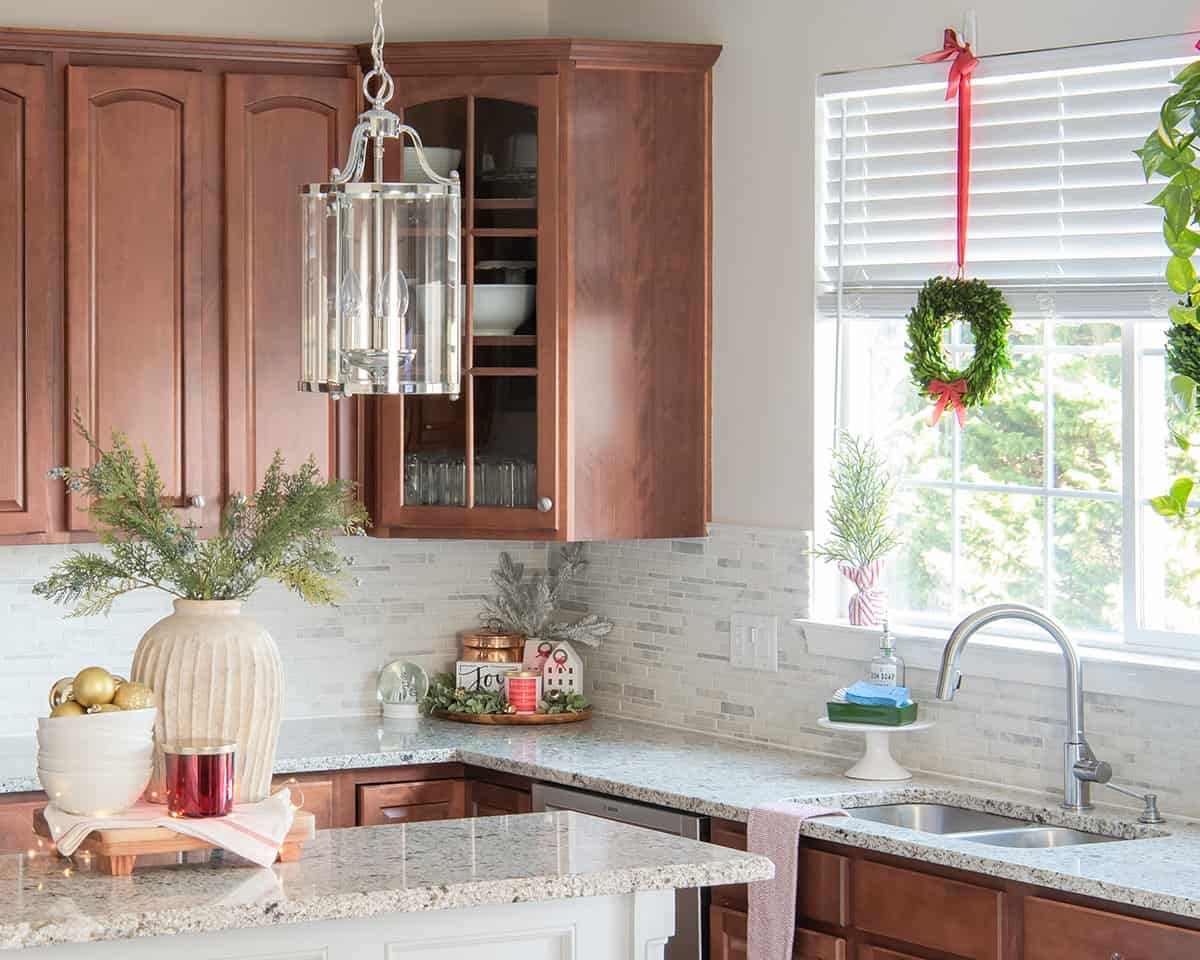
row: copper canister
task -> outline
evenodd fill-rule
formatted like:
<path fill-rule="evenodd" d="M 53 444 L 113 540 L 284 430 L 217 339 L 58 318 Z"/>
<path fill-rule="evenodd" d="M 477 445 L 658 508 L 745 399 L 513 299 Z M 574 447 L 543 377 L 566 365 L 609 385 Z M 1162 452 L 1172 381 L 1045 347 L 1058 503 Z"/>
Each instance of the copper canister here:
<path fill-rule="evenodd" d="M 525 639 L 524 634 L 491 629 L 464 631 L 460 634 L 463 646 L 462 661 L 521 664 Z"/>

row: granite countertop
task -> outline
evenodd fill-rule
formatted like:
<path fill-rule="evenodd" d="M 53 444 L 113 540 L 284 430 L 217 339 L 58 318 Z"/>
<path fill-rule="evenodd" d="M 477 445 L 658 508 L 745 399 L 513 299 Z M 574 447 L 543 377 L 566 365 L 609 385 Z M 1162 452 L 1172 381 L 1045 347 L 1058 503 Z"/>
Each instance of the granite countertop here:
<path fill-rule="evenodd" d="M 55 857 L 0 857 L 0 949 L 224 930 L 289 923 L 616 894 L 768 879 L 775 871 L 769 859 L 575 813 L 558 812 L 322 831 L 306 845 L 302 859 L 267 870 L 239 863 L 239 870 L 218 856 L 204 864 L 144 868 L 124 878 L 109 877 L 82 864 L 68 875 Z"/>
<path fill-rule="evenodd" d="M 1053 849 L 1027 850 L 991 846 L 850 818 L 827 818 L 808 821 L 803 832 L 812 837 L 1200 920 L 1200 822 L 1169 817 L 1161 828 L 1141 827 L 1130 808 L 1099 806 L 1087 816 L 1062 812 L 1051 796 L 979 782 L 923 775 L 901 784 L 850 781 L 842 776 L 847 761 L 667 729 L 637 722 L 598 718 L 574 725 L 523 728 L 481 727 L 425 719 L 410 729 L 385 724 L 376 717 L 285 721 L 276 764 L 280 773 L 458 761 L 546 781 L 711 816 L 745 821 L 752 806 L 784 798 L 843 807 L 911 801 L 939 802 L 1129 838 L 1122 841 Z M 0 790 L 37 790 L 31 737 L 0 745 Z"/>

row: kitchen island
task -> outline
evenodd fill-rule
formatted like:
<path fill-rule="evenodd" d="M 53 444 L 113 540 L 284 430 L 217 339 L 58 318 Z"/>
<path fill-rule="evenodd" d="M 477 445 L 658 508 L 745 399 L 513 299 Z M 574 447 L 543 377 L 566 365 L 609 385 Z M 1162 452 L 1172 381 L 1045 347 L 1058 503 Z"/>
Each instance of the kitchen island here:
<path fill-rule="evenodd" d="M 774 868 L 766 858 L 578 814 L 561 812 L 321 831 L 299 861 L 263 869 L 233 858 L 136 870 L 131 877 L 113 877 L 44 853 L 0 857 L 0 949 L 38 948 L 35 956 L 49 960 L 174 957 L 183 960 L 286 957 L 290 960 L 350 960 L 361 956 L 447 958 L 475 953 L 498 958 L 572 958 L 598 960 L 658 957 L 673 931 L 674 889 L 768 879 Z"/>

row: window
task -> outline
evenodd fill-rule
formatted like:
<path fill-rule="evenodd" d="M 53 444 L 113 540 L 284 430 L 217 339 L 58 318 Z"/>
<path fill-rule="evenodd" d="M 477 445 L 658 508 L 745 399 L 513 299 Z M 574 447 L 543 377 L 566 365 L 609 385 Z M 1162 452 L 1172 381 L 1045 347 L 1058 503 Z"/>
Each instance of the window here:
<path fill-rule="evenodd" d="M 1200 652 L 1200 529 L 1183 530 L 1152 513 L 1146 502 L 1184 468 L 1166 433 L 1163 337 L 1172 296 L 1160 276 L 1166 260 L 1159 209 L 1145 204 L 1162 186 L 1145 183 L 1134 151 L 1157 122 L 1158 107 L 1180 67 L 1196 58 L 1193 36 L 986 58 L 976 72 L 968 274 L 999 285 L 1015 313 L 1010 342 L 1015 367 L 990 406 L 970 409 L 964 432 L 949 414 L 931 429 L 931 405 L 910 382 L 905 354 L 905 316 L 925 278 L 954 272 L 956 106 L 945 101 L 945 65 L 916 65 L 824 77 L 820 84 L 819 314 L 837 333 L 836 417 L 846 429 L 875 436 L 901 481 L 896 503 L 903 544 L 890 565 L 890 605 L 894 621 L 939 626 L 991 601 L 1014 600 L 1044 607 L 1092 643 L 1126 643 Z M 953 329 L 945 340 L 953 363 L 970 354 L 970 330 Z"/>

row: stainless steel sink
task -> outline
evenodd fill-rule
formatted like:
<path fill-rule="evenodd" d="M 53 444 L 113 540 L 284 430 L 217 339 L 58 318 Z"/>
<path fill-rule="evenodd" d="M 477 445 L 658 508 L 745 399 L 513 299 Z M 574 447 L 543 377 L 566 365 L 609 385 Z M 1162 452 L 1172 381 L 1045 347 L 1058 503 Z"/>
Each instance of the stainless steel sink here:
<path fill-rule="evenodd" d="M 934 803 L 903 803 L 855 808 L 847 811 L 852 817 L 934 834 L 953 834 L 976 831 L 1000 831 L 1026 825 L 1026 821 L 989 813 Z"/>
<path fill-rule="evenodd" d="M 851 817 L 966 840 L 977 843 L 1004 847 L 1042 849 L 1115 841 L 1121 839 L 1065 827 L 1045 825 L 995 814 L 934 803 L 903 803 L 864 807 L 847 810 Z"/>
<path fill-rule="evenodd" d="M 1107 842 L 1115 842 L 1122 839 L 1063 827 L 1038 825 L 1006 830 L 977 832 L 963 835 L 959 838 L 976 843 L 1017 848 L 1044 849 Z"/>

